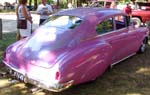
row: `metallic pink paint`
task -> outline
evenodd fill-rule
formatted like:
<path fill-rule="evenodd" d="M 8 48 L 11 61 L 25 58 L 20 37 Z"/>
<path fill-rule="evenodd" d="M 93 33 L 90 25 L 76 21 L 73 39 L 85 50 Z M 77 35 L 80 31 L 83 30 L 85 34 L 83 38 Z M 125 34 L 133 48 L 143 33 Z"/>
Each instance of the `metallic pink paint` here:
<path fill-rule="evenodd" d="M 136 28 L 129 26 L 120 30 L 97 36 L 95 30 L 95 26 L 98 22 L 97 20 L 101 21 L 105 18 L 112 17 L 115 15 L 121 14 L 126 15 L 122 11 L 118 10 L 110 9 L 88 8 L 78 8 L 74 9 L 62 11 L 53 15 L 68 15 L 77 16 L 83 19 L 83 20 L 79 26 L 73 29 L 64 29 L 54 28 L 55 32 L 54 34 L 50 31 L 53 27 L 45 27 L 44 25 L 40 27 L 33 33 L 31 37 L 18 41 L 11 45 L 6 49 L 3 61 L 8 67 L 16 72 L 20 73 L 25 76 L 26 81 L 35 85 L 40 85 L 40 87 L 51 91 L 59 92 L 73 85 L 74 85 L 90 81 L 95 79 L 99 76 L 103 74 L 108 67 L 114 63 L 117 62 L 130 55 L 137 52 L 141 45 L 146 36 L 147 28 L 144 27 Z M 55 38 L 48 40 L 47 36 L 51 37 L 52 34 Z M 63 31 L 61 34 L 57 32 Z M 57 76 L 57 80 L 55 79 Z"/>

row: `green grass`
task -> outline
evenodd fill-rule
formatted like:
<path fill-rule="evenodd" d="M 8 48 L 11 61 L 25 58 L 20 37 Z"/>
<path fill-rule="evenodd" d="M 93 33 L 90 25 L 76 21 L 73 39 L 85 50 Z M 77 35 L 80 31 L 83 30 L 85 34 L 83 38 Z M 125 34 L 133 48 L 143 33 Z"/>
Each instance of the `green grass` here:
<path fill-rule="evenodd" d="M 0 13 L 4 13 L 11 12 L 15 12 L 15 10 L 13 9 L 3 10 L 5 9 L 0 9 Z"/>
<path fill-rule="evenodd" d="M 72 87 L 67 90 L 64 91 L 59 93 L 48 92 L 39 92 L 32 94 L 29 92 L 29 88 L 31 88 L 24 85 L 26 84 L 20 83 L 11 84 L 8 82 L 8 78 L 2 78 L 0 75 L 0 95 L 150 95 L 150 58 L 149 60 L 150 52 L 150 46 L 148 46 L 146 52 L 142 54 L 138 54 L 122 62 L 119 62 L 121 63 L 116 65 L 111 69 L 107 70 L 102 76 L 98 77 L 95 81 L 78 85 Z M 14 42 L 15 42 L 15 34 L 13 33 L 3 34 L 3 40 L 0 40 L 0 55 L 1 59 L 2 57 L 3 52 L 8 45 Z"/>
<path fill-rule="evenodd" d="M 16 41 L 16 34 L 14 33 L 6 33 L 4 34 L 3 35 L 1 40 L 0 38 L 0 64 L 1 62 L 3 53 L 7 46 Z"/>

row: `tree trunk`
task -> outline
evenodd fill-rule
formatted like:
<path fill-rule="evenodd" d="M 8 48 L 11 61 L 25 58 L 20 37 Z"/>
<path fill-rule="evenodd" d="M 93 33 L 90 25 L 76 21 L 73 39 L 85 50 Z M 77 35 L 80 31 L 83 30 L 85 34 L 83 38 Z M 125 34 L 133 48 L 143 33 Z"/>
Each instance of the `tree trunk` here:
<path fill-rule="evenodd" d="M 57 9 L 59 9 L 59 0 L 57 0 Z"/>
<path fill-rule="evenodd" d="M 37 0 L 34 0 L 34 9 L 37 9 Z"/>
<path fill-rule="evenodd" d="M 77 0 L 77 7 L 81 7 L 81 0 Z"/>
<path fill-rule="evenodd" d="M 32 2 L 32 0 L 29 0 L 29 6 L 31 6 Z"/>
<path fill-rule="evenodd" d="M 2 19 L 0 17 L 0 40 L 2 40 L 2 29 L 3 31 L 2 26 Z"/>

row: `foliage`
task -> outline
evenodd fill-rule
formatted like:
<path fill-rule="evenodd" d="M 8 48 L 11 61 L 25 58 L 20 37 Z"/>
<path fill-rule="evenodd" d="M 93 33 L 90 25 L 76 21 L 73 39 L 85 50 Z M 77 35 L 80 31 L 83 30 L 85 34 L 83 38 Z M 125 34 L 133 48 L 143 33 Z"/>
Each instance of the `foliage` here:
<path fill-rule="evenodd" d="M 50 4 L 55 4 L 53 3 L 57 4 L 57 1 L 59 1 L 59 6 L 58 4 L 59 8 L 67 8 L 67 5 L 68 1 L 72 1 L 72 3 L 74 7 L 78 6 L 82 6 L 83 4 L 87 4 L 89 2 L 94 0 L 48 0 L 47 1 L 47 3 Z M 37 1 L 37 4 L 40 4 L 41 2 L 41 0 L 33 0 L 28 0 L 28 5 L 30 1 L 32 4 L 33 5 L 34 5 L 35 1 Z M 118 3 L 125 4 L 126 2 L 130 2 L 133 0 L 118 0 Z"/>
<path fill-rule="evenodd" d="M 52 0 L 47 0 L 47 3 L 50 4 L 54 3 L 54 1 Z"/>
<path fill-rule="evenodd" d="M 118 3 L 122 4 L 125 4 L 131 2 L 131 0 L 123 0 Z"/>
<path fill-rule="evenodd" d="M 61 0 L 59 3 L 59 8 L 63 9 L 61 8 L 67 8 L 67 1 L 65 0 Z"/>
<path fill-rule="evenodd" d="M 49 4 L 54 3 L 54 1 L 52 0 L 47 0 L 48 5 Z M 32 2 L 32 6 L 35 2 L 35 0 L 30 0 L 32 1 L 29 0 L 28 1 L 28 5 L 30 1 L 31 2 Z M 41 0 L 37 0 L 38 5 L 40 2 L 41 4 Z"/>

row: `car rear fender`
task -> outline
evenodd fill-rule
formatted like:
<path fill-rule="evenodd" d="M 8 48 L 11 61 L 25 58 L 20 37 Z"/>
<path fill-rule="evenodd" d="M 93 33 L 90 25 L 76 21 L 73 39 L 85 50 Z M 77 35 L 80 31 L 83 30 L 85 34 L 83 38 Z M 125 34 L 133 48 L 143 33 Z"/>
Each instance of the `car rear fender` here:
<path fill-rule="evenodd" d="M 98 76 L 103 73 L 106 69 L 111 63 L 111 46 L 107 43 L 104 43 L 94 46 L 91 45 L 86 47 L 86 46 L 82 48 L 77 48 L 69 52 L 65 58 L 64 56 L 64 61 L 62 63 L 60 67 L 64 67 L 61 70 L 61 75 L 64 77 L 61 79 L 68 79 L 66 80 L 62 80 L 63 82 L 65 81 L 74 80 L 74 84 L 76 84 L 91 80 L 95 79 Z"/>

